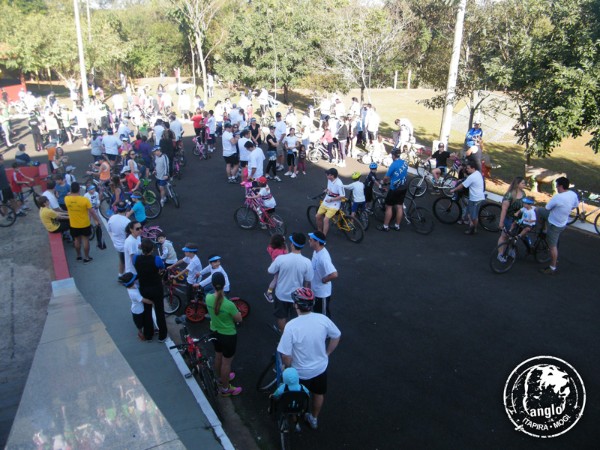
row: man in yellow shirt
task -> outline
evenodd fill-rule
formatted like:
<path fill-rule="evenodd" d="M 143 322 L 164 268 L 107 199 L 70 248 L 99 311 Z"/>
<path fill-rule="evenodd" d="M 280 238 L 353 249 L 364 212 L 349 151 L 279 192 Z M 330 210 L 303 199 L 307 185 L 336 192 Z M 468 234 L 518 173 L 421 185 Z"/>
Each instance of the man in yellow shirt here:
<path fill-rule="evenodd" d="M 40 209 L 39 213 L 41 222 L 49 233 L 61 233 L 70 230 L 69 222 L 69 218 L 68 214 L 55 211 L 49 207 L 49 202 L 48 198 L 44 196 L 40 196 L 38 202 L 40 205 Z"/>
<path fill-rule="evenodd" d="M 82 242 L 83 244 L 84 257 L 83 260 L 85 265 L 93 260 L 89 255 L 89 237 L 91 234 L 91 229 L 90 214 L 98 224 L 100 222 L 98 216 L 93 208 L 89 199 L 80 195 L 80 186 L 78 182 L 71 183 L 71 194 L 65 197 L 65 204 L 69 215 L 70 229 L 71 235 L 74 240 L 74 244 L 77 255 L 77 261 L 82 260 L 81 253 Z"/>

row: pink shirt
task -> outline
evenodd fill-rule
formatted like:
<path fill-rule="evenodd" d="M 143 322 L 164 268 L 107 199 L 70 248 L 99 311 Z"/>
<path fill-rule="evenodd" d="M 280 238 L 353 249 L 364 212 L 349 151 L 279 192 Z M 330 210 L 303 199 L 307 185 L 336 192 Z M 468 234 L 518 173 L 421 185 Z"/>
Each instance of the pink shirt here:
<path fill-rule="evenodd" d="M 286 248 L 274 248 L 268 245 L 267 250 L 273 261 L 279 256 L 288 253 Z"/>

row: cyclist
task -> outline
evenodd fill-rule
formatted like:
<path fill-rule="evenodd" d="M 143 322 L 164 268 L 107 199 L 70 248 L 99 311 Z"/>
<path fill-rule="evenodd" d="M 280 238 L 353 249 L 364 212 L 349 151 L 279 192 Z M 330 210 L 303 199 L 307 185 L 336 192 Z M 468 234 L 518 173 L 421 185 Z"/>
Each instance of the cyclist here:
<path fill-rule="evenodd" d="M 351 208 L 351 216 L 356 218 L 356 213 L 360 211 L 364 210 L 366 201 L 365 196 L 365 185 L 360 180 L 361 174 L 357 171 L 352 173 L 352 178 L 353 182 L 347 185 L 343 185 L 344 189 L 349 189 L 352 193 L 352 198 L 353 200 Z"/>
<path fill-rule="evenodd" d="M 373 196 L 373 187 L 376 183 L 381 188 L 381 184 L 377 176 L 377 172 L 378 164 L 372 161 L 369 166 L 369 173 L 368 173 L 364 183 L 365 189 L 364 188 L 365 200 L 366 208 L 369 213 L 371 212 Z"/>
<path fill-rule="evenodd" d="M 186 285 L 187 283 L 187 296 L 188 302 L 192 301 L 194 297 L 194 291 L 193 286 L 196 282 L 202 269 L 202 264 L 197 255 L 198 248 L 196 244 L 189 242 L 182 248 L 185 256 L 172 265 L 172 269 L 183 263 L 187 264 L 185 269 L 170 276 L 174 278 L 187 274 Z"/>
<path fill-rule="evenodd" d="M 221 265 L 221 257 L 217 255 L 210 255 L 208 262 L 210 263 L 199 272 L 199 280 L 206 275 L 209 275 L 198 283 L 193 284 L 195 288 L 200 287 L 204 289 L 205 293 L 210 293 L 215 291 L 214 287 L 212 284 L 212 275 L 218 272 L 223 274 L 224 278 L 224 283 L 223 290 L 225 294 L 228 294 L 230 290 L 230 285 L 229 278 L 225 270 Z"/>
<path fill-rule="evenodd" d="M 165 267 L 168 268 L 172 265 L 178 261 L 177 255 L 175 250 L 171 241 L 167 239 L 166 233 L 160 233 L 157 238 L 157 240 L 161 247 L 161 257 L 165 263 Z"/>
<path fill-rule="evenodd" d="M 524 206 L 516 213 L 515 212 L 515 217 L 520 217 L 518 221 L 512 223 L 511 231 L 515 230 L 517 227 L 521 227 L 521 231 L 519 233 L 519 238 L 524 238 L 531 230 L 536 224 L 536 213 L 534 207 L 533 209 L 534 202 L 533 198 L 529 197 L 525 197 L 522 201 Z"/>
<path fill-rule="evenodd" d="M 291 297 L 298 316 L 286 325 L 277 349 L 282 355 L 282 361 L 285 367 L 294 367 L 298 372 L 301 384 L 305 386 L 312 394 L 312 401 L 311 412 L 305 414 L 305 419 L 312 429 L 318 429 L 318 416 L 323 405 L 325 395 L 327 391 L 327 370 L 329 357 L 339 344 L 341 333 L 337 326 L 325 315 L 312 313 L 315 301 L 313 291 L 309 288 L 297 288 L 292 292 Z"/>
<path fill-rule="evenodd" d="M 127 217 L 134 216 L 135 220 L 139 222 L 143 226 L 147 223 L 147 218 L 144 203 L 143 205 L 142 196 L 139 191 L 135 191 L 131 194 L 131 198 L 133 205 L 130 210 L 126 215 Z"/>
<path fill-rule="evenodd" d="M 400 231 L 400 226 L 403 216 L 403 205 L 407 189 L 407 181 L 408 165 L 405 160 L 400 159 L 400 151 L 394 148 L 391 153 L 394 162 L 390 165 L 382 183 L 385 186 L 389 184 L 390 188 L 386 195 L 385 202 L 386 208 L 385 213 L 384 224 L 377 227 L 379 231 L 388 232 L 390 229 L 389 224 L 392 217 L 392 209 L 396 209 L 396 223 L 393 228 L 397 231 Z"/>
<path fill-rule="evenodd" d="M 270 214 L 274 213 L 277 204 L 267 183 L 266 177 L 260 177 L 257 181 L 259 189 L 257 194 L 249 196 L 252 198 L 260 198 L 262 202 L 263 207 L 266 214 Z M 262 223 L 261 224 L 261 228 L 266 229 L 267 225 Z"/>
<path fill-rule="evenodd" d="M 447 169 L 447 161 L 451 154 L 445 149 L 444 143 L 440 142 L 438 145 L 438 150 L 432 154 L 432 158 L 436 159 L 436 166 L 431 172 L 434 178 L 435 183 L 439 183 L 441 175 L 445 174 Z"/>
<path fill-rule="evenodd" d="M 341 200 L 345 195 L 344 186 L 342 182 L 338 177 L 338 171 L 334 168 L 330 168 L 325 172 L 328 181 L 326 191 L 326 195 L 317 212 L 316 217 L 317 226 L 318 230 L 323 232 L 326 237 L 329 229 L 330 221 L 340 208 L 341 206 Z"/>

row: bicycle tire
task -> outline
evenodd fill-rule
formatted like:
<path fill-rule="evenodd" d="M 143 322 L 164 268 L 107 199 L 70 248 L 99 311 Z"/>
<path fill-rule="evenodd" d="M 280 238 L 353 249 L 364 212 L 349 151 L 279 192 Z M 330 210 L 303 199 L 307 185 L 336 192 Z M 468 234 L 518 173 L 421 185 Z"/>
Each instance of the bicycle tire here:
<path fill-rule="evenodd" d="M 92 224 L 90 228 L 91 229 L 90 236 L 89 234 L 88 239 L 89 241 L 93 241 L 95 239 L 96 233 L 96 227 Z"/>
<path fill-rule="evenodd" d="M 478 217 L 479 223 L 484 230 L 491 232 L 500 232 L 500 226 L 499 222 L 501 211 L 500 205 L 493 203 L 487 203 L 481 207 L 479 213 Z"/>
<path fill-rule="evenodd" d="M 103 198 L 100 203 L 99 207 L 99 211 L 103 218 L 104 217 L 107 221 L 113 214 L 113 213 L 109 199 Z"/>
<path fill-rule="evenodd" d="M 307 155 L 307 159 L 312 163 L 317 163 L 321 159 L 321 155 L 319 150 L 317 149 L 312 149 L 314 150 L 310 150 Z"/>
<path fill-rule="evenodd" d="M 180 208 L 180 202 L 178 196 L 178 195 L 174 189 L 173 186 L 169 186 L 168 189 L 169 195 L 173 201 L 174 205 L 176 208 Z"/>
<path fill-rule="evenodd" d="M 153 190 L 147 189 L 142 193 L 143 200 L 145 204 L 153 204 L 157 202 L 157 197 Z"/>
<path fill-rule="evenodd" d="M 514 240 L 510 239 L 494 248 L 490 257 L 489 264 L 491 269 L 494 273 L 501 274 L 508 272 L 514 264 L 518 255 L 518 248 Z M 505 258 L 505 262 L 498 259 L 498 254 Z"/>
<path fill-rule="evenodd" d="M 269 223 L 273 224 L 273 226 L 269 226 L 268 228 L 270 235 L 278 234 L 285 235 L 286 231 L 286 227 L 284 222 L 282 218 L 277 214 L 271 214 L 271 222 Z"/>
<path fill-rule="evenodd" d="M 242 319 L 245 319 L 250 313 L 251 308 L 248 302 L 247 302 L 241 298 L 237 297 L 234 297 L 230 299 L 235 305 L 242 316 Z"/>
<path fill-rule="evenodd" d="M 354 217 L 350 216 L 344 216 L 345 219 L 339 218 L 337 224 L 338 227 L 343 233 L 348 240 L 354 243 L 359 243 L 363 240 L 364 236 L 364 230 L 359 220 Z"/>
<path fill-rule="evenodd" d="M 272 355 L 267 365 L 260 374 L 256 385 L 256 389 L 260 392 L 265 392 L 269 390 L 275 386 L 277 382 L 277 378 L 275 368 L 275 355 Z"/>
<path fill-rule="evenodd" d="M 595 219 L 594 223 L 594 227 L 597 233 L 600 234 L 600 214 L 598 214 Z"/>
<path fill-rule="evenodd" d="M 151 240 L 153 244 L 157 244 L 158 242 L 158 236 L 162 231 L 158 228 L 153 228 L 144 232 L 143 233 L 142 238 L 146 238 Z"/>
<path fill-rule="evenodd" d="M 460 218 L 462 213 L 462 209 L 459 203 L 447 197 L 440 197 L 434 201 L 433 206 L 433 214 L 436 218 L 436 219 L 445 224 L 455 224 Z"/>
<path fill-rule="evenodd" d="M 360 158 L 360 162 L 366 165 L 369 165 L 373 160 L 371 156 L 367 153 L 364 153 Z"/>
<path fill-rule="evenodd" d="M 256 228 L 259 222 L 258 216 L 254 210 L 247 206 L 242 206 L 234 211 L 234 220 L 239 227 L 246 230 L 250 230 Z"/>
<path fill-rule="evenodd" d="M 567 223 L 567 225 L 571 225 L 577 221 L 579 217 L 580 211 L 578 206 L 570 211 L 569 216 Z"/>
<path fill-rule="evenodd" d="M 155 202 L 151 204 L 145 203 L 144 206 L 147 219 L 151 219 L 149 220 L 155 219 L 159 217 L 162 211 L 162 206 L 160 202 L 156 201 Z"/>
<path fill-rule="evenodd" d="M 547 263 L 551 260 L 551 256 L 550 249 L 545 237 L 540 237 L 533 250 L 535 259 L 537 263 L 543 264 Z"/>
<path fill-rule="evenodd" d="M 408 190 L 413 197 L 421 197 L 426 193 L 427 189 L 427 181 L 423 177 L 418 177 L 412 179 L 409 184 Z"/>
<path fill-rule="evenodd" d="M 318 208 L 316 205 L 312 205 L 307 208 L 307 217 L 308 221 L 314 230 L 317 230 L 316 215 Z"/>
<path fill-rule="evenodd" d="M 185 309 L 185 314 L 188 321 L 196 323 L 200 322 L 205 319 L 206 314 L 208 314 L 208 311 L 205 305 L 198 303 L 188 305 Z"/>
<path fill-rule="evenodd" d="M 163 297 L 164 310 L 165 314 L 170 315 L 175 314 L 179 309 L 181 305 L 181 298 L 176 294 L 172 294 L 167 293 Z"/>
<path fill-rule="evenodd" d="M 202 366 L 199 372 L 199 376 L 203 390 L 208 400 L 217 416 L 223 424 L 224 420 L 219 408 L 217 400 L 217 395 L 218 387 L 215 376 L 212 370 L 205 366 Z"/>
<path fill-rule="evenodd" d="M 16 213 L 12 207 L 8 205 L 4 204 L 0 204 L 0 227 L 8 227 L 12 226 L 15 222 L 17 217 Z"/>
<path fill-rule="evenodd" d="M 193 154 L 193 155 L 198 156 L 202 155 L 201 154 L 201 152 L 197 145 L 195 147 L 194 145 L 193 152 L 192 150 Z"/>
<path fill-rule="evenodd" d="M 358 219 L 362 226 L 364 231 L 365 231 L 369 228 L 370 220 L 369 215 L 366 210 L 362 209 L 362 210 L 358 212 Z"/>
<path fill-rule="evenodd" d="M 292 431 L 291 427 L 290 422 L 286 415 L 282 414 L 281 415 L 278 420 L 281 450 L 291 450 L 291 435 Z"/>
<path fill-rule="evenodd" d="M 414 207 L 408 211 L 410 223 L 418 234 L 428 235 L 433 231 L 434 227 L 434 223 L 432 214 L 425 208 L 421 207 Z"/>
<path fill-rule="evenodd" d="M 386 210 L 384 198 L 377 198 L 377 199 L 373 201 L 373 205 L 372 208 L 373 214 L 378 221 L 383 222 L 385 217 L 385 210 Z"/>
<path fill-rule="evenodd" d="M 455 187 L 456 187 L 458 180 L 456 177 L 450 176 L 446 176 L 442 181 L 442 185 L 440 188 L 441 192 L 447 197 L 453 197 L 454 194 L 449 191 Z"/>
<path fill-rule="evenodd" d="M 40 197 L 42 196 L 37 193 L 33 189 L 32 192 L 33 201 L 36 207 L 40 210 L 41 206 L 39 202 Z"/>

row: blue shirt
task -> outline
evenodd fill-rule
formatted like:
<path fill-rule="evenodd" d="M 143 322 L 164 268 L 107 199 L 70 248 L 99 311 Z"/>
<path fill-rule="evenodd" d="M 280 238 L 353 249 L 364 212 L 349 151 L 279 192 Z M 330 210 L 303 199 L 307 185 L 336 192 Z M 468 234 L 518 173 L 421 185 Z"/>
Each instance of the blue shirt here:
<path fill-rule="evenodd" d="M 65 197 L 70 191 L 70 186 L 67 182 L 63 185 L 61 185 L 57 183 L 55 187 L 55 191 L 57 195 L 56 195 L 59 205 L 65 205 Z"/>
<path fill-rule="evenodd" d="M 471 147 L 475 145 L 475 138 L 477 137 L 482 138 L 483 132 L 481 128 L 472 128 L 467 132 L 466 137 L 466 142 L 467 148 Z"/>
<path fill-rule="evenodd" d="M 390 190 L 398 190 L 406 189 L 408 169 L 408 165 L 406 161 L 401 159 L 396 159 L 390 166 L 386 174 L 386 177 L 390 178 Z"/>
<path fill-rule="evenodd" d="M 145 208 L 142 202 L 140 201 L 139 201 L 133 204 L 132 210 L 134 214 L 136 221 L 141 222 L 145 221 L 147 217 L 146 218 Z"/>

